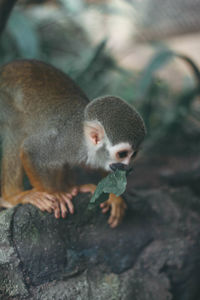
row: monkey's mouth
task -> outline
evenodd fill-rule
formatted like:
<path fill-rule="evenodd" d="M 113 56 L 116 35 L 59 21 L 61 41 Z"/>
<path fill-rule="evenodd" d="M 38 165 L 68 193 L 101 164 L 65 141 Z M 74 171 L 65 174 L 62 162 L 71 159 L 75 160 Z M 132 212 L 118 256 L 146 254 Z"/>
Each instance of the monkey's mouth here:
<path fill-rule="evenodd" d="M 112 171 L 120 170 L 125 171 L 126 171 L 127 175 L 128 174 L 134 169 L 130 166 L 122 163 L 112 163 L 114 164 L 110 164 L 109 166 Z"/>

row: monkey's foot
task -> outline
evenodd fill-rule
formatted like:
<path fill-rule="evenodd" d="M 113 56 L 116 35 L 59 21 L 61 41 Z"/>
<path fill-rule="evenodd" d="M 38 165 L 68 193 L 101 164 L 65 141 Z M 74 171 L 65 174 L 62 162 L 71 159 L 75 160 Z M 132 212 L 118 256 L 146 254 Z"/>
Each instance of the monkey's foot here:
<path fill-rule="evenodd" d="M 102 207 L 102 212 L 105 213 L 111 208 L 111 214 L 109 218 L 108 222 L 111 228 L 114 228 L 120 224 L 123 218 L 127 207 L 122 197 L 114 195 L 115 194 L 110 194 L 109 199 L 106 201 L 100 204 L 101 209 Z"/>

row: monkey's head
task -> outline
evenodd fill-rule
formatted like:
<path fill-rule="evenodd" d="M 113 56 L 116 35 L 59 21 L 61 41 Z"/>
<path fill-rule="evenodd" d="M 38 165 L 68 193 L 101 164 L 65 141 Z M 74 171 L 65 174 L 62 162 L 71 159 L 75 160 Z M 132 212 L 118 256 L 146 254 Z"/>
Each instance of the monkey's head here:
<path fill-rule="evenodd" d="M 137 111 L 121 99 L 113 96 L 109 96 L 96 99 L 92 101 L 86 106 L 84 114 L 84 133 L 87 150 L 87 164 L 94 168 L 100 168 L 109 171 L 119 168 L 126 169 L 132 162 L 138 151 L 140 145 L 144 138 L 146 132 L 143 120 Z"/>

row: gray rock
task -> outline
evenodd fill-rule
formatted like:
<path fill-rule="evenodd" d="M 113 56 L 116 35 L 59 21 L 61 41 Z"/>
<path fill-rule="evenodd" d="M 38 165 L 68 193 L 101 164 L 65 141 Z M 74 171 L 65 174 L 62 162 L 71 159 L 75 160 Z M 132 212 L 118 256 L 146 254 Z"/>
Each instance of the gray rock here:
<path fill-rule="evenodd" d="M 6 295 L 13 296 L 17 296 L 24 297 L 28 296 L 28 291 L 25 284 L 21 267 L 21 263 L 19 257 L 18 259 L 18 254 L 15 247 L 15 242 L 13 239 L 13 217 L 15 213 L 15 209 L 10 209 L 0 213 L 0 299 L 5 299 Z"/>
<path fill-rule="evenodd" d="M 18 206 L 13 209 L 0 212 L 0 300 L 9 298 L 18 299 L 92 300 L 133 300 L 168 300 L 172 299 L 183 300 L 197 300 L 200 296 L 199 280 L 200 270 L 200 247 L 199 243 L 200 227 L 200 217 L 195 205 L 200 200 L 187 188 L 152 190 L 135 193 L 131 192 L 124 194 L 128 205 L 127 214 L 122 224 L 117 229 L 110 229 L 107 223 L 108 215 L 102 215 L 99 207 L 88 210 L 89 195 L 80 195 L 74 199 L 76 214 L 68 216 L 65 220 L 58 220 L 48 213 L 43 213 L 31 205 Z M 188 205 L 191 199 L 192 206 Z"/>

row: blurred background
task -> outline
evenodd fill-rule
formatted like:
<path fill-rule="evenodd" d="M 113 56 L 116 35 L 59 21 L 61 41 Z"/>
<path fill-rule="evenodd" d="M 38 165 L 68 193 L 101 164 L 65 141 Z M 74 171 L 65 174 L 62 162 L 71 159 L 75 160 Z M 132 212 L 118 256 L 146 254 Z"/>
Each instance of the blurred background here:
<path fill-rule="evenodd" d="M 160 174 L 167 175 L 174 171 L 183 171 L 200 166 L 200 101 L 199 97 L 200 89 L 200 75 L 198 69 L 200 62 L 200 2 L 196 0 L 104 0 L 19 0 L 13 10 L 2 36 L 0 46 L 0 63 L 2 64 L 17 58 L 35 58 L 48 62 L 61 69 L 72 77 L 91 99 L 103 95 L 111 94 L 121 97 L 137 108 L 144 118 L 148 134 L 143 147 L 143 151 L 136 163 L 137 175 L 133 182 L 137 186 L 153 186 L 160 185 Z"/>

